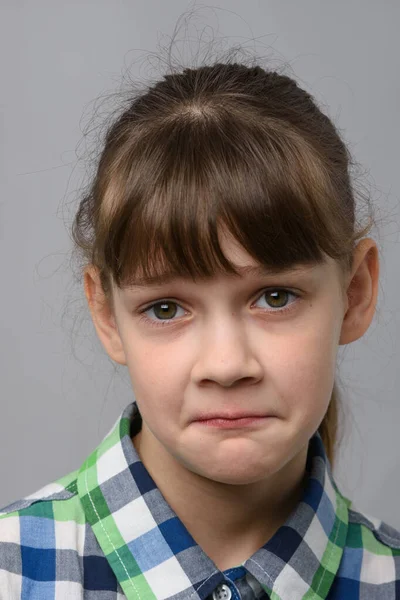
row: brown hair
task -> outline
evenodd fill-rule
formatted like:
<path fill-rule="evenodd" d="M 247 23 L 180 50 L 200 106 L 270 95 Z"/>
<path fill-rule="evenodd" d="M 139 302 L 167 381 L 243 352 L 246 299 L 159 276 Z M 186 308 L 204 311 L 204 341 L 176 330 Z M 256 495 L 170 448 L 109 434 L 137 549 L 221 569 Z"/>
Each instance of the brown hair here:
<path fill-rule="evenodd" d="M 132 95 L 128 106 L 108 128 L 95 175 L 81 201 L 72 226 L 73 239 L 86 264 L 97 268 L 106 298 L 113 308 L 112 282 L 121 287 L 137 282 L 139 275 L 145 282 L 166 273 L 193 279 L 211 277 L 218 272 L 237 273 L 224 256 L 218 242 L 217 228 L 222 224 L 252 257 L 273 271 L 304 263 L 322 263 L 328 255 L 336 260 L 344 277 L 352 267 L 353 252 L 356 242 L 369 232 L 374 222 L 372 216 L 365 227 L 356 227 L 354 194 L 350 179 L 351 156 L 332 121 L 319 109 L 313 97 L 288 76 L 258 66 L 218 62 L 169 74 L 141 93 Z M 334 464 L 338 425 L 339 387 L 335 379 L 329 406 L 319 428 L 330 463 Z"/>

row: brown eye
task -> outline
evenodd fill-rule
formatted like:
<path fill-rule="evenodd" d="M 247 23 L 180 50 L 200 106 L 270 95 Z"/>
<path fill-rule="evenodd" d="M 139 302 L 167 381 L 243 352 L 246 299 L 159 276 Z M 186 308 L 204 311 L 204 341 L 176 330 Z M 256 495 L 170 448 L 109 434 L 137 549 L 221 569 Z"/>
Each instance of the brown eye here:
<path fill-rule="evenodd" d="M 264 307 L 264 312 L 273 317 L 278 317 L 295 309 L 300 299 L 300 295 L 285 288 L 270 288 L 263 291 L 259 297 L 259 301 L 268 297 L 267 308 Z M 152 304 L 140 311 L 141 319 L 147 324 L 153 326 L 165 326 L 169 324 L 173 324 L 177 319 L 175 319 L 178 310 L 182 310 L 183 316 L 185 313 L 184 309 L 176 302 L 172 300 L 165 299 Z M 295 300 L 289 303 L 287 302 L 288 296 L 292 296 Z M 153 316 L 147 316 L 146 313 L 153 313 Z"/>
<path fill-rule="evenodd" d="M 163 301 L 154 304 L 148 308 L 152 308 L 156 317 L 162 319 L 160 320 L 166 319 L 170 319 L 175 317 L 177 311 L 176 309 L 176 303 L 169 301 Z M 174 310 L 169 307 L 174 306 Z M 160 310 L 157 308 L 160 307 Z"/>
<path fill-rule="evenodd" d="M 286 305 L 286 302 L 289 292 L 285 290 L 278 290 L 276 291 L 267 291 L 264 295 L 268 297 L 272 298 L 273 301 L 272 304 L 274 308 L 281 308 Z"/>
<path fill-rule="evenodd" d="M 268 307 L 265 312 L 272 316 L 278 316 L 295 309 L 301 297 L 296 293 L 285 288 L 270 288 L 265 290 L 264 290 L 259 300 L 265 299 Z M 295 298 L 292 302 L 288 302 L 289 297 Z M 270 310 L 275 309 L 277 310 Z"/>

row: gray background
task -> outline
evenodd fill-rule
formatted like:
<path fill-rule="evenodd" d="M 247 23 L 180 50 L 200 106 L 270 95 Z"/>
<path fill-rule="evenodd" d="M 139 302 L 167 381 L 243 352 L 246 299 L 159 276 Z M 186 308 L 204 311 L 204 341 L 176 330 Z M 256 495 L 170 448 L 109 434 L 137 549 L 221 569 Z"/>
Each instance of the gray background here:
<path fill-rule="evenodd" d="M 339 349 L 341 379 L 347 388 L 344 437 L 335 474 L 339 487 L 361 510 L 400 528 L 398 498 L 400 493 L 399 404 L 400 307 L 399 288 L 399 100 L 399 4 L 393 0 L 321 2 L 308 0 L 238 1 L 215 2 L 208 8 L 181 0 L 31 1 L 2 0 L 0 7 L 1 108 L 0 183 L 0 260 L 1 282 L 0 341 L 1 408 L 0 431 L 0 507 L 29 494 L 80 466 L 109 430 L 125 406 L 134 399 L 125 367 L 114 367 L 96 337 L 82 288 L 75 283 L 69 255 L 71 244 L 66 228 L 72 219 L 80 188 L 96 151 L 95 136 L 89 135 L 93 118 L 94 133 L 111 110 L 113 101 L 104 104 L 94 102 L 118 90 L 127 69 L 132 79 L 160 78 L 164 66 L 149 54 L 164 52 L 180 16 L 194 6 L 198 8 L 187 29 L 183 23 L 175 44 L 174 56 L 188 63 L 212 38 L 217 40 L 216 52 L 238 44 L 271 61 L 271 66 L 279 68 L 286 63 L 303 87 L 310 91 L 341 130 L 353 154 L 364 170 L 357 183 L 373 198 L 379 216 L 385 217 L 380 229 L 371 231 L 380 249 L 381 268 L 378 310 L 369 330 L 359 341 Z"/>

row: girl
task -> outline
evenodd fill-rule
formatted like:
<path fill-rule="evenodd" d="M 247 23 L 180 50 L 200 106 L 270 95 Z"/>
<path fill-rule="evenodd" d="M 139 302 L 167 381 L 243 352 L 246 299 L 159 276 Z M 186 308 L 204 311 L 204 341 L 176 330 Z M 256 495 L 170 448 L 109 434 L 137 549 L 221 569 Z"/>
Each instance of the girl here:
<path fill-rule="evenodd" d="M 82 252 L 84 288 L 96 332 L 111 359 L 128 368 L 135 400 L 128 405 L 104 439 L 79 468 L 33 494 L 2 509 L 0 516 L 0 600 L 95 600 L 203 600 L 400 599 L 400 533 L 382 521 L 359 512 L 339 490 L 333 476 L 338 417 L 338 391 L 335 374 L 338 347 L 358 340 L 369 329 L 377 302 L 379 262 L 376 242 L 367 237 L 374 219 L 363 228 L 356 227 L 354 195 L 349 176 L 350 155 L 332 122 L 322 113 L 311 96 L 286 75 L 229 61 L 170 74 L 133 100 L 107 132 L 95 177 L 76 214 L 72 231 L 77 250 Z"/>

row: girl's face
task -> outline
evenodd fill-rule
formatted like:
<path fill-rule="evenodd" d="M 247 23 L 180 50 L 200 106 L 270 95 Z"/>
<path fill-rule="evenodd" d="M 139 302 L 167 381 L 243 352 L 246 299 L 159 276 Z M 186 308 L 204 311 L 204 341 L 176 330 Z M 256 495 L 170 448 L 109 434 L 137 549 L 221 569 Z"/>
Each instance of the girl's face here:
<path fill-rule="evenodd" d="M 125 362 L 128 368 L 136 401 L 143 419 L 141 441 L 153 455 L 176 461 L 191 471 L 214 481 L 233 484 L 251 483 L 279 471 L 304 448 L 321 423 L 329 403 L 334 381 L 336 357 L 344 314 L 347 308 L 340 286 L 338 270 L 333 260 L 324 265 L 309 267 L 302 272 L 273 275 L 245 274 L 240 278 L 223 275 L 207 282 L 177 281 L 158 287 L 115 289 L 115 321 Z M 241 411 L 272 416 L 251 427 L 225 429 L 207 426 L 196 421 L 200 415 L 213 411 L 224 413 Z M 225 255 L 239 267 L 256 266 L 252 258 L 233 241 L 223 237 L 221 242 Z"/>

